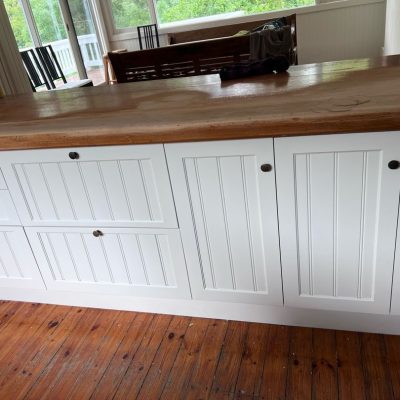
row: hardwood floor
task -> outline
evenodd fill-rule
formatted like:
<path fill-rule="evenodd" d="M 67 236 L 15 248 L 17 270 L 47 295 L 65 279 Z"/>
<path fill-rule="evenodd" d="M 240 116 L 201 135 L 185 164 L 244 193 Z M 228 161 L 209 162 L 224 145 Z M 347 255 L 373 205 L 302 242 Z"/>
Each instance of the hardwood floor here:
<path fill-rule="evenodd" d="M 140 399 L 144 400 L 163 399 L 339 399 L 356 399 L 387 400 L 400 398 L 400 337 L 358 333 L 184 317 L 1 301 L 0 308 L 0 400 L 31 399 L 39 400 L 90 399 Z"/>

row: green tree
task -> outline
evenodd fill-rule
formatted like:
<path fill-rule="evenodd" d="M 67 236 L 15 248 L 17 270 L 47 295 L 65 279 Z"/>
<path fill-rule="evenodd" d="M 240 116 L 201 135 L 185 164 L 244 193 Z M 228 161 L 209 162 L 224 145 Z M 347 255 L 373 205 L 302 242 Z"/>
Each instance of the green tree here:
<path fill-rule="evenodd" d="M 18 0 L 4 0 L 4 2 L 9 19 L 19 48 L 24 48 L 32 46 L 32 42 L 27 25 L 26 20 L 21 7 Z"/>

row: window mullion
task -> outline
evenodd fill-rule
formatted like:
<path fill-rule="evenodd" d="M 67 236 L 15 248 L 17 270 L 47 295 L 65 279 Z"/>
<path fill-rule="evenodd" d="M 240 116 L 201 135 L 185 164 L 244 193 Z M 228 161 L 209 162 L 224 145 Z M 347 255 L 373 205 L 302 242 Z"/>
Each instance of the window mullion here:
<path fill-rule="evenodd" d="M 152 23 L 155 24 L 159 25 L 159 20 L 157 12 L 156 1 L 157 0 L 147 0 L 147 2 L 149 10 Z"/>

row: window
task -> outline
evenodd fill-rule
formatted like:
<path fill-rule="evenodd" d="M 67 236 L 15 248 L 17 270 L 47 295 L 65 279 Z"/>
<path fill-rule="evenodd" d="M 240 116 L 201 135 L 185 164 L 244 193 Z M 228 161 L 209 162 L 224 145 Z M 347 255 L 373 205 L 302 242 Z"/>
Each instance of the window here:
<path fill-rule="evenodd" d="M 115 29 L 117 30 L 144 25 L 152 23 L 149 11 L 147 0 L 111 0 L 111 5 L 112 13 Z"/>
<path fill-rule="evenodd" d="M 298 7 L 314 5 L 321 0 L 107 0 L 108 8 L 109 22 L 113 24 L 113 33 L 129 31 L 138 26 L 155 23 L 159 25 L 173 23 L 182 21 L 195 22 L 192 20 L 216 18 L 214 19 L 245 16 L 251 14 L 288 9 L 292 9 Z"/>
<path fill-rule="evenodd" d="M 207 17 L 222 14 L 232 14 L 232 16 L 238 16 L 277 10 L 293 8 L 302 6 L 306 6 L 315 4 L 315 0 L 155 0 L 160 24 L 203 17 Z"/>

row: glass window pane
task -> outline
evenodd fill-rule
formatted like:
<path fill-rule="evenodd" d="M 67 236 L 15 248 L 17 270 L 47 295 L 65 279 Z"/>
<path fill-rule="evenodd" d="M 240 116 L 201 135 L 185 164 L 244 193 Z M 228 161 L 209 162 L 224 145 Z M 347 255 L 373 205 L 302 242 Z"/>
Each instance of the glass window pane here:
<path fill-rule="evenodd" d="M 26 19 L 21 6 L 19 0 L 4 0 L 5 7 L 13 30 L 13 32 L 20 50 L 33 47 L 33 42 L 30 35 Z"/>
<path fill-rule="evenodd" d="M 121 29 L 143 25 L 152 24 L 148 6 L 147 0 L 111 0 L 112 12 L 113 17 L 114 21 L 114 25 L 116 29 Z"/>
<path fill-rule="evenodd" d="M 78 41 L 84 64 L 89 79 L 92 79 L 94 85 L 104 82 L 104 73 L 102 55 L 98 41 L 94 21 L 88 0 L 68 0 L 68 3 L 76 32 Z"/>
<path fill-rule="evenodd" d="M 30 4 L 42 45 L 51 44 L 63 72 L 67 80 L 67 81 L 80 79 L 79 78 L 73 54 L 64 24 L 58 0 L 30 0 Z M 63 81 L 59 80 L 55 82 L 56 86 L 62 85 Z"/>
<path fill-rule="evenodd" d="M 159 19 L 161 23 L 168 23 L 196 18 L 207 17 L 224 14 L 229 14 L 233 17 L 270 11 L 287 9 L 315 4 L 315 0 L 156 0 L 156 5 Z"/>

